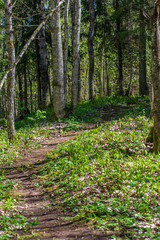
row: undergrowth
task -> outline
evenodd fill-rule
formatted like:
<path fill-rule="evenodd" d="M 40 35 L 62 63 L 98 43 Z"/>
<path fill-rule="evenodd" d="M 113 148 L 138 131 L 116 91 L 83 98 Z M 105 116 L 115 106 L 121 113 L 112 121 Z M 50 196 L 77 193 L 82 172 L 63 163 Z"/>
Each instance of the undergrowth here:
<path fill-rule="evenodd" d="M 56 136 L 65 131 L 76 131 L 83 128 L 88 122 L 98 123 L 99 127 L 93 130 L 87 131 L 81 134 L 74 140 L 68 142 L 60 146 L 47 156 L 48 163 L 41 168 L 37 182 L 45 187 L 46 191 L 52 191 L 53 202 L 58 205 L 60 201 L 63 207 L 73 210 L 73 220 L 85 220 L 95 225 L 95 227 L 104 229 L 109 232 L 113 232 L 112 237 L 114 240 L 118 236 L 128 239 L 160 239 L 160 235 L 158 230 L 160 225 L 159 219 L 160 209 L 159 199 L 160 187 L 159 181 L 160 171 L 160 159 L 159 155 L 156 156 L 147 149 L 145 143 L 145 139 L 149 130 L 149 123 L 146 117 L 149 116 L 149 99 L 140 97 L 132 98 L 111 97 L 109 98 L 96 99 L 92 103 L 86 102 L 79 104 L 76 114 L 72 114 L 69 105 L 67 107 L 68 117 L 53 124 L 52 119 L 53 109 L 48 109 L 45 111 L 38 111 L 30 115 L 26 115 L 24 120 L 16 122 L 17 133 L 15 142 L 10 145 L 7 139 L 7 135 L 4 120 L 2 120 L 4 126 L 0 128 L 0 165 L 4 166 L 12 164 L 23 152 L 40 146 L 40 142 L 52 135 Z M 1 169 L 0 188 L 0 229 L 0 239 L 9 239 L 16 229 L 21 228 L 26 229 L 28 224 L 27 219 L 20 215 L 16 207 L 18 201 L 12 197 L 11 189 L 13 188 L 14 182 L 7 180 L 3 171 Z M 106 123 L 100 116 L 102 111 L 104 115 L 117 106 L 123 110 L 113 114 L 113 120 Z"/>
<path fill-rule="evenodd" d="M 91 222 L 95 227 L 104 229 L 108 232 L 113 232 L 112 238 L 116 239 L 117 235 L 126 239 L 160 239 L 160 233 L 159 231 L 160 223 L 159 219 L 160 215 L 160 206 L 159 202 L 160 192 L 160 156 L 152 153 L 146 148 L 145 139 L 149 130 L 149 123 L 145 115 L 144 110 L 135 117 L 135 111 L 131 117 L 131 112 L 125 117 L 121 119 L 113 121 L 107 124 L 103 124 L 96 129 L 85 132 L 79 135 L 76 139 L 63 144 L 46 156 L 49 161 L 41 170 L 41 175 L 38 180 L 48 191 L 52 191 L 52 195 L 54 204 L 61 203 L 63 207 L 73 210 L 73 220 L 78 220 L 82 219 Z"/>

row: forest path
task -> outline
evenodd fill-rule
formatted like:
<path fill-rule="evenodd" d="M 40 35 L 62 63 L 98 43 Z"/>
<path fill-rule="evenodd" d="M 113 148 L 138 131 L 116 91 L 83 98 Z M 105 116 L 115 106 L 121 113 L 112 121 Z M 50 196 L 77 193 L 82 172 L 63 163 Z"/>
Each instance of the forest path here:
<path fill-rule="evenodd" d="M 68 220 L 65 217 L 71 216 L 72 212 L 67 212 L 57 206 L 53 206 L 53 199 L 51 199 L 49 192 L 45 191 L 45 189 L 38 185 L 36 181 L 36 175 L 40 166 L 45 162 L 45 157 L 48 152 L 55 148 L 60 144 L 66 141 L 75 137 L 79 132 L 73 133 L 67 133 L 66 135 L 53 138 L 43 143 L 41 148 L 32 151 L 27 153 L 26 154 L 23 159 L 17 161 L 14 165 L 12 169 L 7 175 L 8 178 L 16 182 L 13 192 L 13 196 L 19 199 L 18 206 L 18 210 L 23 216 L 27 217 L 29 222 L 37 222 L 37 224 L 31 226 L 27 232 L 20 230 L 17 231 L 17 235 L 20 235 L 20 238 L 14 236 L 13 239 L 22 239 L 20 240 L 34 239 L 59 240 L 84 239 L 82 240 L 102 239 L 111 239 L 105 235 L 101 232 L 93 230 L 90 226 L 85 223 L 81 222 L 72 222 Z M 91 124 L 86 128 L 90 129 L 95 127 L 95 124 Z"/>

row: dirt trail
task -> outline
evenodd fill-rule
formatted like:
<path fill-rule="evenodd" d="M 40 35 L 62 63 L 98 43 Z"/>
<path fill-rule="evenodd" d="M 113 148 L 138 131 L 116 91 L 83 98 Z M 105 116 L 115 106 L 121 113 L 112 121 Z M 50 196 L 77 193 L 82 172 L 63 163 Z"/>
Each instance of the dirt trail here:
<path fill-rule="evenodd" d="M 29 221 L 39 221 L 36 225 L 31 226 L 27 233 L 19 229 L 17 233 L 22 237 L 19 239 L 35 239 L 58 240 L 62 240 L 80 239 L 87 240 L 110 239 L 109 235 L 113 233 L 106 235 L 101 232 L 95 230 L 85 223 L 76 222 L 72 222 L 66 219 L 67 216 L 71 216 L 71 212 L 66 212 L 62 209 L 58 208 L 57 206 L 53 206 L 53 198 L 52 200 L 49 193 L 48 193 L 40 186 L 37 187 L 35 183 L 33 174 L 36 174 L 39 165 L 43 164 L 45 161 L 45 157 L 46 153 L 57 147 L 57 145 L 66 141 L 72 138 L 76 135 L 71 133 L 65 136 L 61 136 L 50 140 L 43 143 L 41 148 L 35 150 L 30 153 L 26 153 L 23 159 L 19 160 L 14 164 L 14 168 L 8 173 L 7 177 L 18 183 L 15 186 L 14 192 L 15 196 L 20 199 L 18 209 L 23 216 L 27 217 Z M 12 239 L 18 239 L 16 237 Z"/>

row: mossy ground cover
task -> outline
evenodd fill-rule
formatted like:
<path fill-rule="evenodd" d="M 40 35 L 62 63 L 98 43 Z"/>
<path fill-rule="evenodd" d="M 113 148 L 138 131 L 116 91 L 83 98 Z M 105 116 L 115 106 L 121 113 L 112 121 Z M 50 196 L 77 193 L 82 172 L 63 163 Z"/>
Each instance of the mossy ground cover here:
<path fill-rule="evenodd" d="M 73 220 L 79 221 L 83 219 L 98 228 L 113 232 L 111 238 L 116 239 L 117 233 L 125 239 L 160 239 L 160 235 L 159 231 L 160 225 L 160 205 L 159 201 L 160 191 L 160 155 L 154 155 L 146 146 L 144 142 L 149 131 L 149 102 L 147 98 L 113 98 L 98 99 L 91 103 L 86 103 L 80 104 L 76 115 L 71 115 L 63 121 L 66 131 L 71 130 L 80 129 L 83 124 L 90 121 L 95 122 L 100 126 L 95 129 L 81 133 L 75 140 L 69 141 L 61 145 L 47 156 L 48 163 L 40 167 L 37 179 L 37 185 L 43 186 L 46 191 L 51 191 L 54 204 L 61 205 L 64 209 L 73 211 Z M 22 229 L 22 227 L 26 228 L 27 220 L 22 217 L 17 218 L 16 208 L 14 206 L 14 215 L 10 209 L 4 216 L 9 216 L 8 220 L 1 216 L 0 223 L 3 232 L 0 239 L 8 239 L 2 236 L 17 228 L 18 223 Z M 122 111 L 118 112 L 116 120 L 105 123 L 99 118 L 100 111 L 105 109 L 109 105 L 117 105 L 122 108 Z M 10 190 L 13 184 L 3 176 L 3 181 L 1 188 L 2 204 L 1 211 L 3 211 L 7 203 L 14 203 Z M 33 134 L 36 139 L 38 133 L 32 127 L 28 144 L 29 147 L 33 144 Z M 7 152 L 11 146 L 3 138 L 2 142 Z M 16 152 L 20 153 L 21 146 L 18 151 L 14 151 L 18 144 L 12 145 L 12 154 Z M 19 140 L 26 130 L 20 127 Z M 39 120 L 35 120 L 36 127 Z M 123 108 L 123 106 L 131 106 L 128 108 Z M 3 130 L 1 135 L 5 134 L 5 130 Z M 43 134 L 39 131 L 41 138 Z M 5 156 L 5 150 L 2 155 Z M 14 227 L 10 229 L 9 225 Z"/>

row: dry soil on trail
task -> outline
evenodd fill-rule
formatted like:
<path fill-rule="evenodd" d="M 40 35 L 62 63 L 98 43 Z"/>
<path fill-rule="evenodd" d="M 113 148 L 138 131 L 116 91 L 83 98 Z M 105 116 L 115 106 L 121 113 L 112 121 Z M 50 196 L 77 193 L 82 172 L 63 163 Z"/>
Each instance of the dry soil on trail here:
<path fill-rule="evenodd" d="M 35 177 L 38 170 L 38 167 L 44 163 L 46 154 L 58 145 L 72 138 L 74 138 L 77 133 L 68 133 L 67 135 L 54 138 L 42 143 L 42 147 L 31 152 L 26 153 L 22 159 L 17 161 L 14 165 L 12 169 L 7 176 L 10 179 L 14 180 L 15 183 L 13 191 L 13 195 L 19 199 L 18 206 L 18 210 L 23 216 L 27 217 L 30 222 L 35 221 L 38 223 L 30 227 L 27 232 L 20 230 L 17 231 L 17 235 L 21 238 L 13 237 L 13 239 L 35 239 L 58 240 L 62 240 L 80 239 L 87 240 L 110 239 L 109 235 L 113 235 L 111 232 L 108 236 L 102 232 L 96 231 L 90 226 L 83 222 L 74 222 L 67 220 L 66 216 L 71 216 L 71 213 L 59 208 L 58 206 L 53 206 L 53 200 L 50 196 L 50 193 L 46 192 L 41 186 L 36 186 Z"/>

